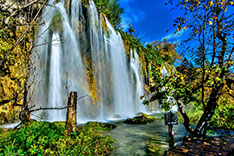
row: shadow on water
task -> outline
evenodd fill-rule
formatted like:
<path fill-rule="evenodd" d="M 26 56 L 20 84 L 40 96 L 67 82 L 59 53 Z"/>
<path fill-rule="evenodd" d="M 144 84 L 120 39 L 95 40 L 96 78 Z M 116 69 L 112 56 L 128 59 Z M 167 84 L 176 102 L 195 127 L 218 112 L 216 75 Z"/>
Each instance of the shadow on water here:
<path fill-rule="evenodd" d="M 127 156 L 125 155 L 134 156 L 142 156 L 149 155 L 149 153 L 147 153 L 147 145 L 149 142 L 155 144 L 159 147 L 159 151 L 160 150 L 158 155 L 163 155 L 164 151 L 168 150 L 168 126 L 164 125 L 164 120 L 161 118 L 163 114 L 155 114 L 151 116 L 154 116 L 158 118 L 154 121 L 154 122 L 146 124 L 142 124 L 138 125 L 134 124 L 129 124 L 121 123 L 114 129 L 107 133 L 119 142 L 119 144 L 112 153 L 111 155 L 114 156 Z M 175 133 L 175 140 L 177 144 L 179 140 L 182 140 L 182 138 L 186 133 L 186 131 L 183 125 L 184 124 L 178 124 L 173 127 L 173 129 Z"/>

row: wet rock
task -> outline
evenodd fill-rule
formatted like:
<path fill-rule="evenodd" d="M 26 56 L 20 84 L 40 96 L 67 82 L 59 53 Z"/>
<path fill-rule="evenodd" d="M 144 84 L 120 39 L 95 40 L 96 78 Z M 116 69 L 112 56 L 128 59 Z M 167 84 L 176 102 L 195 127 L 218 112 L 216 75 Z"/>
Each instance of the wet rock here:
<path fill-rule="evenodd" d="M 93 128 L 94 127 L 99 128 L 97 129 L 109 130 L 113 129 L 117 127 L 116 125 L 110 123 L 106 123 L 94 122 L 88 122 L 87 124 L 83 125 L 80 126 L 83 127 L 84 126 Z"/>
<path fill-rule="evenodd" d="M 140 116 L 135 117 L 131 119 L 130 118 L 124 121 L 124 123 L 129 124 L 143 124 L 152 123 L 155 119 L 155 118 L 149 115 L 145 114 L 141 114 Z"/>
<path fill-rule="evenodd" d="M 114 115 L 113 118 L 121 119 L 120 118 L 122 117 L 119 115 Z"/>
<path fill-rule="evenodd" d="M 146 149 L 147 155 L 151 155 L 149 156 L 153 155 L 152 156 L 158 155 L 162 155 L 163 153 L 162 149 L 160 145 L 153 142 L 149 142 L 151 141 L 147 142 L 146 141 L 147 151 Z"/>

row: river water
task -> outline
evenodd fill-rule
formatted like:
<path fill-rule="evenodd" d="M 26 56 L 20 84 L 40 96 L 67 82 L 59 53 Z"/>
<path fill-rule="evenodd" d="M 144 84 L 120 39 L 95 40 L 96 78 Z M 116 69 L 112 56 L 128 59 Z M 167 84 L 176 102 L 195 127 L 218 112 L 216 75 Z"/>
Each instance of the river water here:
<path fill-rule="evenodd" d="M 164 125 L 164 121 L 161 117 L 164 115 L 160 113 L 159 113 L 151 115 L 157 117 L 157 118 L 154 122 L 146 124 L 131 124 L 119 123 L 117 127 L 114 129 L 108 132 L 108 136 L 109 135 L 115 139 L 119 143 L 111 155 L 114 156 L 142 156 L 149 155 L 149 153 L 147 153 L 147 143 L 150 142 L 158 145 L 160 150 L 157 155 L 163 155 L 164 151 L 168 150 L 169 147 L 168 142 L 168 126 Z M 183 125 L 184 124 L 179 123 L 178 125 L 173 126 L 173 130 L 175 133 L 175 138 L 176 144 L 180 144 L 179 140 L 182 140 L 183 137 L 186 133 L 186 131 Z"/>

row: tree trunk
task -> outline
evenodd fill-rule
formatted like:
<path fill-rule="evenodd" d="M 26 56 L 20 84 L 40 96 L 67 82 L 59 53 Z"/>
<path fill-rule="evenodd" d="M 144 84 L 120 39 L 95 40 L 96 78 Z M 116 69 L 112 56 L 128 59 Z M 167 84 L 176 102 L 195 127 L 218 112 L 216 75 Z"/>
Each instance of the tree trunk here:
<path fill-rule="evenodd" d="M 184 120 L 184 125 L 186 129 L 190 134 L 191 132 L 192 134 L 193 130 L 190 126 L 190 122 L 189 118 L 184 110 L 180 100 L 177 100 L 177 104 L 179 111 L 182 116 Z"/>
<path fill-rule="evenodd" d="M 77 99 L 77 92 L 71 92 L 68 100 L 67 113 L 66 128 L 68 132 L 68 134 L 71 134 L 72 132 L 76 132 L 77 129 L 76 124 L 77 123 L 76 116 Z"/>
<path fill-rule="evenodd" d="M 195 129 L 193 133 L 190 134 L 190 137 L 200 137 L 204 134 L 202 134 L 203 130 L 204 132 L 207 130 L 205 130 L 208 124 L 208 123 L 211 119 L 217 106 L 217 102 L 220 96 L 221 91 L 223 87 L 223 84 L 221 84 L 215 88 L 212 89 L 212 93 L 211 94 L 206 108 Z"/>
<path fill-rule="evenodd" d="M 24 85 L 24 92 L 23 103 L 23 107 L 22 105 L 21 110 L 19 114 L 19 118 L 21 121 L 22 122 L 29 122 L 31 118 L 31 117 L 28 104 L 28 87 L 27 85 L 28 77 L 27 75 L 26 81 Z M 16 100 L 17 102 L 17 97 Z"/>

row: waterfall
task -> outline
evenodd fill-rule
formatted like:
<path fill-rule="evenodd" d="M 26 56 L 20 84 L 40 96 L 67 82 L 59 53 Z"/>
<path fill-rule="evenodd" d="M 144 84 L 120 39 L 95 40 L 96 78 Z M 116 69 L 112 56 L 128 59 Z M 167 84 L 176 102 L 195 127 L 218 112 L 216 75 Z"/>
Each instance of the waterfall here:
<path fill-rule="evenodd" d="M 58 33 L 54 33 L 52 37 L 52 44 L 50 62 L 50 72 L 51 70 L 49 77 L 49 99 L 48 103 L 54 108 L 57 107 L 61 107 L 62 101 L 62 94 L 61 73 L 61 44 L 60 39 Z M 49 116 L 48 119 L 50 120 L 54 120 L 54 119 L 58 120 L 62 120 L 62 112 L 60 111 L 53 110 L 53 112 L 49 113 L 48 116 Z"/>
<path fill-rule="evenodd" d="M 139 57 L 136 51 L 137 50 L 130 50 L 130 58 L 131 68 L 133 72 L 132 77 L 133 84 L 135 84 L 135 86 L 133 86 L 133 92 L 135 89 L 135 100 L 134 102 L 138 104 L 135 109 L 136 112 L 147 112 L 147 110 L 146 106 L 137 103 L 143 103 L 144 95 L 145 97 L 144 91 L 144 87 L 142 82 L 143 82 L 141 73 L 140 72 L 140 66 Z"/>
<path fill-rule="evenodd" d="M 37 46 L 36 50 L 36 54 L 31 57 L 35 67 L 31 72 L 31 79 L 34 82 L 32 100 L 36 105 L 36 107 L 51 108 L 60 108 L 66 106 L 68 96 L 70 91 L 78 91 L 78 97 L 85 96 L 84 98 L 78 100 L 77 113 L 78 122 L 97 121 L 105 121 L 120 118 L 132 117 L 139 112 L 144 112 L 148 109 L 142 103 L 140 96 L 144 95 L 143 82 L 141 76 L 139 58 L 136 51 L 131 51 L 130 60 L 128 59 L 121 36 L 113 27 L 103 14 L 99 14 L 92 0 L 89 1 L 89 5 L 83 6 L 80 0 L 62 1 L 58 2 L 51 0 L 47 3 L 51 4 L 44 9 L 41 22 L 45 24 L 38 26 L 38 33 L 35 44 Z M 35 113 L 35 118 L 39 116 L 45 120 L 54 121 L 62 121 L 66 120 L 66 110 L 48 110 Z"/>

